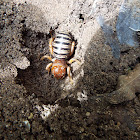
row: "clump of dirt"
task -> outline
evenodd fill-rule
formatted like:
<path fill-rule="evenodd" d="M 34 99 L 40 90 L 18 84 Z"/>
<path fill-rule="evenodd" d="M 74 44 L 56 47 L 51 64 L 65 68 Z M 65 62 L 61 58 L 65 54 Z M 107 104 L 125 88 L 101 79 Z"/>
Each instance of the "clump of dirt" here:
<path fill-rule="evenodd" d="M 136 97 L 131 101 L 127 101 L 116 105 L 112 105 L 107 102 L 102 95 L 115 91 L 119 75 L 127 74 L 130 69 L 133 69 L 138 62 L 139 64 L 140 48 L 131 48 L 128 46 L 121 46 L 120 60 L 113 57 L 111 47 L 105 43 L 105 39 L 104 34 L 97 22 L 95 17 L 91 13 L 93 3 L 88 1 L 60 1 L 60 4 L 56 1 L 50 2 L 49 0 L 45 5 L 42 0 L 39 3 L 34 1 L 22 1 L 14 0 L 14 3 L 7 0 L 0 2 L 1 8 L 1 46 L 0 77 L 0 118 L 2 123 L 0 125 L 0 139 L 84 139 L 139 139 L 140 123 L 139 118 L 140 114 L 139 110 L 140 106 L 140 98 L 139 93 L 136 93 Z M 52 28 L 56 32 L 63 29 L 70 31 L 77 43 L 75 50 L 74 57 L 81 61 L 81 65 L 73 64 L 71 66 L 73 76 L 74 84 L 72 85 L 69 83 L 67 77 L 61 81 L 57 80 L 44 69 L 49 62 L 49 60 L 39 60 L 42 56 L 49 53 L 48 44 L 50 36 L 49 32 Z M 100 6 L 97 13 L 102 12 L 109 21 L 110 24 L 115 24 L 116 20 L 111 17 L 115 14 L 113 9 L 113 14 L 107 13 L 107 9 L 103 8 L 104 2 Z M 117 4 L 121 3 L 115 0 L 111 3 L 105 3 L 109 10 L 113 2 L 114 4 L 113 8 L 116 9 Z M 52 9 L 49 9 L 51 4 Z M 58 11 L 55 11 L 55 6 Z"/>
<path fill-rule="evenodd" d="M 134 70 L 129 72 L 128 75 L 122 75 L 117 79 L 119 79 L 118 81 L 117 90 L 113 91 L 112 93 L 108 94 L 107 99 L 110 103 L 114 104 L 118 104 L 124 102 L 124 101 L 128 101 L 134 99 L 136 97 L 136 93 L 139 93 L 140 91 L 140 86 L 139 88 L 140 82 L 140 64 L 138 64 L 134 69 Z"/>

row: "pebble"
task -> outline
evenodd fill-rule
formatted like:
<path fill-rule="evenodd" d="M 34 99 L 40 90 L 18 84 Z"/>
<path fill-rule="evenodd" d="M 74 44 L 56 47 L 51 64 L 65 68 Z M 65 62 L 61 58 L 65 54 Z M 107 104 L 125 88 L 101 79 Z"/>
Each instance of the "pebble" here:
<path fill-rule="evenodd" d="M 86 116 L 89 117 L 90 116 L 90 112 L 86 112 Z"/>

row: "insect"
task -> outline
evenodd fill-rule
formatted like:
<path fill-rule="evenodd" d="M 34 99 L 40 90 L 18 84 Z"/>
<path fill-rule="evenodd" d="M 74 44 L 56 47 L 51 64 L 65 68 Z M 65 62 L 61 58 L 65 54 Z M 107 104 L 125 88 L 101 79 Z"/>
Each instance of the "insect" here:
<path fill-rule="evenodd" d="M 46 66 L 46 70 L 50 71 L 50 67 L 51 69 L 51 71 L 55 78 L 59 79 L 63 79 L 65 76 L 66 74 L 66 72 L 69 77 L 69 78 L 72 83 L 71 71 L 69 66 L 68 65 L 73 63 L 74 62 L 78 62 L 76 63 L 80 64 L 80 60 L 79 62 L 78 60 L 73 58 L 69 60 L 74 51 L 75 43 L 76 42 L 72 41 L 72 37 L 71 37 L 70 33 L 66 32 L 60 32 L 56 34 L 55 38 L 51 37 L 50 41 L 49 42 L 49 48 L 51 55 L 53 55 L 54 58 L 52 59 L 50 56 L 46 55 L 42 57 L 41 56 L 41 60 L 45 59 L 46 58 L 53 62 L 51 63 L 50 63 Z"/>

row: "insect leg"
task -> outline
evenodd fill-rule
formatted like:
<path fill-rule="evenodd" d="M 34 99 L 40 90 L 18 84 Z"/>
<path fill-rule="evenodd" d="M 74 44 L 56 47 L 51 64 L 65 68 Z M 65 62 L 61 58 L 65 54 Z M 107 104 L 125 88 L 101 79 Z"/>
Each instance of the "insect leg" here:
<path fill-rule="evenodd" d="M 54 40 L 55 39 L 51 37 L 50 41 L 49 42 L 49 49 L 52 56 L 53 54 L 53 48 L 52 43 Z"/>
<path fill-rule="evenodd" d="M 78 62 L 76 63 L 80 64 L 82 63 L 78 60 L 73 58 L 71 59 L 66 63 L 71 64 L 74 62 Z"/>
<path fill-rule="evenodd" d="M 69 79 L 72 85 L 73 83 L 73 81 L 71 75 L 70 67 L 68 65 L 67 69 L 67 73 L 69 77 Z"/>
<path fill-rule="evenodd" d="M 49 74 L 50 70 L 50 66 L 51 67 L 53 63 L 49 63 L 46 67 L 46 69 L 48 72 Z"/>
<path fill-rule="evenodd" d="M 73 40 L 71 47 L 70 57 L 72 54 L 73 54 L 75 45 L 75 42 Z"/>
<path fill-rule="evenodd" d="M 46 55 L 42 57 L 41 56 L 41 60 L 42 60 L 46 58 L 50 60 L 51 62 L 52 60 L 52 58 L 50 56 Z"/>

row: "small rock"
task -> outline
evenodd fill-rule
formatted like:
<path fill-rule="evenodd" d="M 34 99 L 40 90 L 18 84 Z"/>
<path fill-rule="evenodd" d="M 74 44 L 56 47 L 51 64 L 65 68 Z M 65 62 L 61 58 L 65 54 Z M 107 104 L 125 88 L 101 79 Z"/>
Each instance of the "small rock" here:
<path fill-rule="evenodd" d="M 89 117 L 90 116 L 90 112 L 86 112 L 86 116 Z"/>
<path fill-rule="evenodd" d="M 30 117 L 29 115 L 28 119 L 32 119 L 33 117 L 33 113 L 30 113 Z"/>
<path fill-rule="evenodd" d="M 15 60 L 17 61 L 13 63 L 17 66 L 17 67 L 21 69 L 26 69 L 29 65 L 30 67 L 30 62 L 26 57 L 22 57 L 18 59 Z"/>

